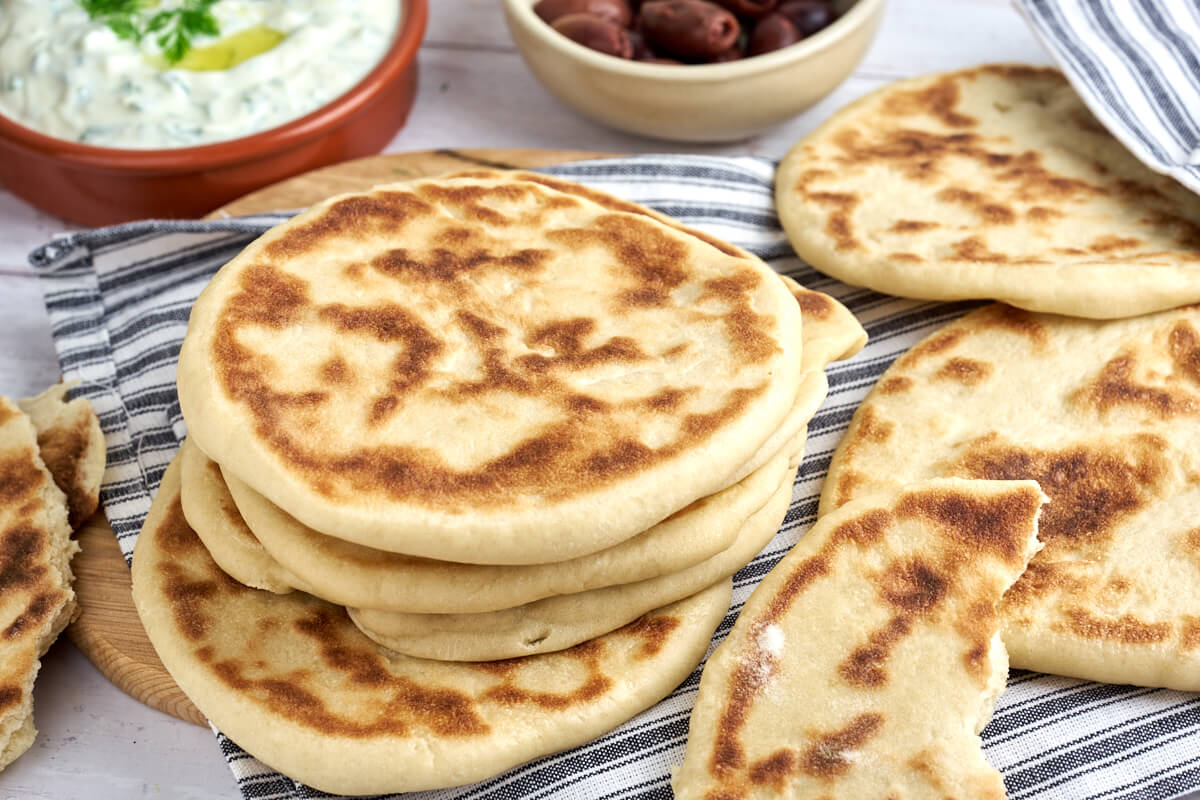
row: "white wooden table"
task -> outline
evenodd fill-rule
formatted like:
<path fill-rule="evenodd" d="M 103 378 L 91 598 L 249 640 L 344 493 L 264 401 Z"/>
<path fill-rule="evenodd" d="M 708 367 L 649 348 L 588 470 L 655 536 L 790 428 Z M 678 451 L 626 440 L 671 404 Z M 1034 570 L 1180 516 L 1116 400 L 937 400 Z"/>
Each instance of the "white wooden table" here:
<path fill-rule="evenodd" d="M 408 124 L 386 149 L 396 151 L 457 147 L 538 147 L 620 152 L 678 151 L 779 156 L 798 138 L 847 101 L 896 78 L 990 61 L 1049 62 L 1047 57 L 1007 0 L 892 0 L 876 43 L 853 76 L 820 105 L 789 123 L 749 141 L 727 146 L 679 146 L 612 132 L 574 114 L 548 95 L 528 72 L 512 47 L 496 0 L 431 0 L 430 25 L 420 55 L 420 91 Z M 51 798 L 55 800 L 123 800 L 140 797 L 189 798 L 237 798 L 239 793 L 210 732 L 147 708 L 118 691 L 63 637 L 45 658 L 35 691 L 35 715 L 40 734 L 32 749 L 0 775 L 0 800 Z M 25 396 L 56 382 L 58 370 L 40 290 L 26 261 L 28 251 L 69 226 L 29 207 L 0 188 L 0 394 Z"/>

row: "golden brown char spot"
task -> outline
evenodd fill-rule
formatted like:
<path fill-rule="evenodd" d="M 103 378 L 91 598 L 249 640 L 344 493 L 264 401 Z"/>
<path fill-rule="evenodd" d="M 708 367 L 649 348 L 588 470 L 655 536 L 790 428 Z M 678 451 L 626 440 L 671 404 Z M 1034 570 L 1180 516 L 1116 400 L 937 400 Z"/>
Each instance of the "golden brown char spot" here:
<path fill-rule="evenodd" d="M 70 422 L 60 425 L 55 425 L 38 432 L 37 439 L 39 454 L 57 486 L 63 491 L 67 498 L 69 523 L 74 531 L 97 509 L 98 495 L 89 487 L 81 484 L 77 471 L 91 440 L 91 414 L 86 412 L 76 412 Z M 0 482 L 4 474 L 0 472 Z"/>
<path fill-rule="evenodd" d="M 661 651 L 673 632 L 680 626 L 681 622 L 679 618 L 665 615 L 645 615 L 623 627 L 620 631 L 642 641 L 635 658 L 640 660 L 652 657 Z"/>
<path fill-rule="evenodd" d="M 1200 649 L 1200 616 L 1181 615 L 1181 649 L 1185 652 Z"/>
<path fill-rule="evenodd" d="M 868 405 L 861 407 L 856 419 L 855 441 L 863 441 L 882 444 L 889 440 L 895 429 L 894 423 L 878 417 L 873 407 Z"/>
<path fill-rule="evenodd" d="M 338 610 L 320 609 L 295 622 L 295 630 L 315 641 L 321 661 L 353 684 L 387 692 L 388 696 L 377 704 L 378 714 L 374 719 L 344 717 L 301 685 L 302 677 L 290 682 L 276 679 L 256 680 L 242 677 L 240 667 L 230 662 L 214 665 L 214 671 L 227 683 L 297 722 L 330 734 L 358 737 L 385 735 L 409 736 L 415 728 L 423 728 L 441 736 L 464 737 L 485 735 L 490 729 L 477 714 L 473 700 L 464 693 L 451 689 L 433 688 L 391 674 L 375 648 L 363 649 L 357 640 L 344 637 L 345 622 Z"/>
<path fill-rule="evenodd" d="M 45 480 L 45 475 L 34 461 L 32 448 L 24 452 L 0 460 L 0 504 L 11 507 L 19 506 L 28 498 L 34 497 L 40 492 Z"/>
<path fill-rule="evenodd" d="M 283 261 L 301 256 L 329 241 L 346 237 L 359 239 L 365 235 L 384 233 L 395 235 L 412 219 L 432 214 L 433 207 L 409 192 L 389 191 L 344 198 L 334 203 L 315 218 L 290 229 L 287 235 L 270 242 L 263 250 L 269 259 Z"/>
<path fill-rule="evenodd" d="M 952 76 L 944 76 L 926 88 L 893 92 L 888 95 L 883 105 L 883 113 L 892 116 L 909 117 L 925 114 L 935 118 L 948 127 L 953 128 L 973 127 L 978 124 L 978 120 L 955 110 L 960 100 L 960 91 L 958 81 Z"/>
<path fill-rule="evenodd" d="M 778 343 L 767 331 L 766 318 L 754 310 L 753 292 L 762 282 L 761 276 L 753 270 L 744 269 L 732 275 L 705 281 L 700 301 L 715 299 L 721 302 L 730 309 L 721 317 L 728 336 L 740 358 L 748 363 L 760 363 L 770 358 L 780 351 Z"/>
<path fill-rule="evenodd" d="M 918 615 L 927 614 L 943 600 L 950 586 L 949 579 L 919 557 L 903 562 L 892 562 L 878 580 L 877 589 L 880 596 L 889 604 L 901 612 Z"/>
<path fill-rule="evenodd" d="M 609 403 L 594 397 L 580 393 L 571 393 L 563 399 L 563 405 L 567 412 L 573 415 L 578 416 L 608 411 L 611 407 Z"/>
<path fill-rule="evenodd" d="M 371 307 L 349 307 L 339 303 L 321 307 L 317 313 L 318 317 L 342 333 L 353 333 L 367 336 L 381 342 L 403 343 L 403 350 L 393 361 L 387 394 L 374 399 L 369 419 L 370 425 L 378 424 L 399 406 L 404 395 L 425 382 L 432 369 L 433 362 L 443 349 L 441 341 L 425 328 L 417 316 L 399 305 L 388 304 Z"/>
<path fill-rule="evenodd" d="M 949 360 L 934 374 L 938 379 L 955 381 L 970 386 L 978 385 L 990 377 L 993 370 L 993 364 L 972 359 L 955 357 Z"/>
<path fill-rule="evenodd" d="M 856 648 L 838 667 L 839 674 L 850 685 L 867 688 L 875 688 L 886 684 L 889 678 L 886 663 L 896 646 L 911 633 L 915 620 L 932 612 L 944 599 L 951 584 L 950 579 L 932 566 L 918 558 L 892 562 L 875 582 L 878 596 L 895 609 L 896 613 L 886 626 L 871 633 L 866 643 Z"/>
<path fill-rule="evenodd" d="M 830 540 L 836 544 L 851 543 L 857 544 L 860 548 L 869 546 L 880 541 L 887 530 L 895 521 L 894 516 L 887 509 L 871 509 L 840 524 L 830 535 Z"/>
<path fill-rule="evenodd" d="M 952 349 L 967 336 L 967 332 L 961 328 L 953 328 L 939 332 L 920 342 L 897 360 L 896 365 L 904 369 L 913 369 L 922 361 L 928 357 L 936 355 Z"/>
<path fill-rule="evenodd" d="M 1186 378 L 1196 384 L 1200 385 L 1200 335 L 1188 321 L 1180 320 L 1175 323 L 1168 335 L 1168 347 L 1175 369 Z"/>
<path fill-rule="evenodd" d="M 983 194 L 959 187 L 948 187 L 935 194 L 936 199 L 942 202 L 964 206 L 978 217 L 982 223 L 996 225 L 1012 225 L 1016 220 L 1016 214 L 1010 206 L 992 202 Z"/>
<path fill-rule="evenodd" d="M 653 395 L 644 399 L 641 405 L 648 410 L 663 413 L 674 413 L 688 396 L 695 391 L 675 388 L 666 388 Z"/>
<path fill-rule="evenodd" d="M 835 496 L 835 506 L 841 506 L 853 499 L 857 493 L 858 487 L 866 482 L 866 476 L 855 470 L 847 469 L 842 471 L 837 481 Z"/>
<path fill-rule="evenodd" d="M 862 249 L 862 244 L 855 234 L 851 215 L 861 201 L 857 194 L 838 192 L 806 192 L 805 199 L 823 206 L 831 206 L 832 210 L 825 225 L 824 231 L 833 239 L 835 248 L 840 251 L 852 251 Z"/>
<path fill-rule="evenodd" d="M 904 376 L 895 376 L 883 379 L 877 386 L 877 390 L 884 395 L 890 395 L 900 393 L 908 390 L 912 388 L 914 383 L 911 378 Z"/>
<path fill-rule="evenodd" d="M 931 230 L 937 229 L 941 226 L 939 222 L 917 220 L 901 219 L 894 223 L 891 227 L 887 229 L 887 232 L 904 234 L 925 232 Z"/>
<path fill-rule="evenodd" d="M 4 639 L 11 640 L 21 638 L 26 632 L 30 632 L 43 622 L 52 614 L 56 613 L 65 601 L 67 596 L 65 592 L 58 590 L 40 592 L 30 601 L 25 610 L 12 621 L 3 631 L 1 635 Z"/>
<path fill-rule="evenodd" d="M 554 351 L 553 355 L 531 353 L 517 358 L 517 364 L 527 371 L 540 375 L 555 369 L 565 368 L 576 371 L 607 364 L 644 362 L 650 358 L 632 338 L 623 336 L 613 337 L 595 347 L 587 348 L 583 340 L 595 330 L 595 320 L 588 318 L 574 318 L 550 323 L 531 333 L 528 343 L 531 348 L 544 348 Z"/>
<path fill-rule="evenodd" d="M 1047 345 L 1049 338 L 1049 329 L 1031 312 L 1005 304 L 998 303 L 977 311 L 973 319 L 975 324 L 979 329 L 986 330 L 990 329 L 1001 330 L 1028 337 L 1037 349 Z"/>
<path fill-rule="evenodd" d="M 749 640 L 755 643 L 752 651 L 737 664 L 730 677 L 730 685 L 739 688 L 731 694 L 717 722 L 712 753 L 708 765 L 710 773 L 717 776 L 724 776 L 746 765 L 744 748 L 739 740 L 740 731 L 747 719 L 750 708 L 756 699 L 756 691 L 772 674 L 777 658 L 757 645 L 760 637 L 756 635 L 759 630 L 781 619 L 793 602 L 817 579 L 828 573 L 831 566 L 827 557 L 820 555 L 806 559 L 790 572 L 779 592 L 774 595 L 766 611 L 755 620 Z"/>
<path fill-rule="evenodd" d="M 747 774 L 752 784 L 760 786 L 769 786 L 777 794 L 781 793 L 786 785 L 788 777 L 794 772 L 798 764 L 798 757 L 796 751 L 790 748 L 781 748 L 770 755 L 751 764 Z"/>
<path fill-rule="evenodd" d="M 1134 238 L 1115 236 L 1117 235 L 1108 235 L 1097 238 L 1088 245 L 1088 250 L 1094 253 L 1108 253 L 1120 250 L 1124 250 L 1136 248 L 1143 243 L 1141 240 Z"/>
<path fill-rule="evenodd" d="M 385 276 L 412 281 L 449 282 L 460 280 L 471 273 L 484 269 L 497 269 L 505 271 L 531 272 L 543 269 L 553 255 L 548 249 L 526 248 L 507 253 L 496 253 L 483 248 L 468 251 L 460 249 L 436 248 L 419 254 L 407 248 L 396 248 L 375 256 L 369 264 Z"/>
<path fill-rule="evenodd" d="M 15 410 L 6 402 L 0 402 L 0 427 L 6 424 L 11 420 L 19 416 L 19 412 Z"/>
<path fill-rule="evenodd" d="M 1133 377 L 1137 361 L 1136 355 L 1130 350 L 1108 361 L 1093 381 L 1076 390 L 1069 398 L 1072 402 L 1092 408 L 1103 414 L 1117 407 L 1134 407 L 1160 418 L 1167 418 L 1200 414 L 1200 397 L 1188 391 L 1174 387 L 1156 387 L 1140 383 Z"/>
<path fill-rule="evenodd" d="M 336 356 L 324 361 L 319 370 L 321 382 L 328 384 L 346 385 L 354 383 L 354 377 L 346 360 L 340 356 Z"/>
<path fill-rule="evenodd" d="M 607 250 L 614 259 L 612 270 L 616 278 L 630 277 L 635 286 L 622 295 L 623 302 L 634 307 L 653 307 L 670 303 L 670 292 L 685 281 L 688 250 L 681 241 L 669 235 L 651 220 L 619 214 L 608 214 L 596 218 L 588 228 L 568 228 L 552 230 L 546 233 L 550 240 L 572 249 L 595 247 Z"/>
<path fill-rule="evenodd" d="M 1064 610 L 1068 629 L 1080 637 L 1092 639 L 1114 641 L 1126 644 L 1142 645 L 1160 642 L 1169 639 L 1172 633 L 1172 626 L 1170 622 L 1147 623 L 1139 620 L 1130 613 L 1114 619 L 1107 619 L 1093 614 L 1086 609 L 1075 607 Z"/>
<path fill-rule="evenodd" d="M 4 532 L 0 540 L 0 596 L 19 590 L 37 586 L 47 574 L 47 565 L 38 562 L 44 557 L 47 535 L 25 521 L 21 521 Z"/>
<path fill-rule="evenodd" d="M 1195 566 L 1200 570 L 1200 527 L 1189 530 L 1182 535 L 1178 543 L 1178 549 L 1182 555 L 1192 561 Z"/>
<path fill-rule="evenodd" d="M 668 217 L 656 215 L 644 207 L 614 197 L 582 185 L 534 173 L 518 173 L 517 177 L 523 180 L 533 182 L 573 196 L 577 196 L 591 201 L 609 210 L 648 217 L 665 223 L 676 229 L 702 241 L 729 256 L 739 257 L 743 255 L 742 251 L 727 242 L 703 232 L 689 228 Z"/>
<path fill-rule="evenodd" d="M 1007 445 L 990 436 L 973 441 L 953 468 L 954 473 L 972 478 L 998 480 L 1036 480 L 1051 500 L 1044 510 L 1039 525 L 1039 537 L 1052 553 L 1056 541 L 1066 545 L 1088 543 L 1101 546 L 1110 539 L 1115 529 L 1122 521 L 1149 504 L 1160 494 L 1168 472 L 1168 465 L 1155 444 L 1133 436 L 1111 445 L 1079 445 L 1056 451 Z"/>
<path fill-rule="evenodd" d="M 1010 261 L 1009 255 L 990 250 L 981 236 L 973 235 L 962 240 L 951 243 L 951 253 L 946 260 L 984 263 L 1006 263 Z"/>
<path fill-rule="evenodd" d="M 1028 535 L 1028 521 L 1035 517 L 1043 502 L 1040 492 L 1031 487 L 983 498 L 974 497 L 950 490 L 932 489 L 908 493 L 900 499 L 896 511 L 898 517 L 920 520 L 937 526 L 948 539 L 958 542 L 971 551 L 987 551 L 1011 564 L 1024 564 Z"/>
<path fill-rule="evenodd" d="M 852 762 L 846 757 L 849 752 L 860 749 L 866 742 L 878 734 L 884 722 L 882 713 L 860 713 L 844 727 L 834 732 L 811 735 L 812 742 L 800 757 L 799 769 L 809 775 L 828 780 L 833 780 L 849 771 Z"/>
<path fill-rule="evenodd" d="M 797 290 L 793 289 L 792 293 L 800 308 L 804 319 L 824 320 L 829 318 L 833 313 L 835 307 L 833 299 L 822 293 L 804 289 Z"/>
<path fill-rule="evenodd" d="M 903 263 L 925 263 L 926 259 L 918 254 L 910 252 L 891 252 L 886 257 L 890 260 Z"/>
<path fill-rule="evenodd" d="M 1068 565 L 1035 558 L 1028 565 L 1025 571 L 1018 580 L 1004 595 L 1003 604 L 1011 615 L 1017 609 L 1027 606 L 1037 599 L 1055 593 L 1070 594 L 1082 591 L 1086 588 L 1086 584 Z M 1044 539 L 1044 533 L 1039 529 L 1039 536 Z"/>
<path fill-rule="evenodd" d="M 20 704 L 24 696 L 24 692 L 19 686 L 0 686 L 0 713 L 6 712 L 10 709 Z"/>
<path fill-rule="evenodd" d="M 1027 219 L 1033 222 L 1043 223 L 1055 221 L 1065 216 L 1063 212 L 1057 209 L 1043 206 L 1033 206 L 1026 210 L 1025 215 Z M 1079 250 L 1076 254 L 1083 254 L 1085 251 Z"/>
<path fill-rule="evenodd" d="M 163 560 L 158 565 L 161 583 L 161 590 L 168 603 L 178 628 L 185 637 L 195 642 L 201 640 L 208 632 L 212 620 L 205 611 L 207 602 L 221 591 L 221 585 L 214 579 L 196 579 L 174 560 Z M 187 523 L 177 496 L 168 510 L 164 520 L 153 533 L 161 540 L 160 547 L 169 559 L 175 554 L 198 547 L 205 547 Z"/>

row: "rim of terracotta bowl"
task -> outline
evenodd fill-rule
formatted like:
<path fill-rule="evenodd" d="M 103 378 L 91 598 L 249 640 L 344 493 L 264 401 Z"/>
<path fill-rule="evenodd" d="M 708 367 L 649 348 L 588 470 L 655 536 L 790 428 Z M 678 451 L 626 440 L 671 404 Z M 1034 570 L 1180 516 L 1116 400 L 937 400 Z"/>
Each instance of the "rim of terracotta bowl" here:
<path fill-rule="evenodd" d="M 598 52 L 575 42 L 558 33 L 532 11 L 537 0 L 505 0 L 506 7 L 521 25 L 532 32 L 545 44 L 566 57 L 578 60 L 603 70 L 632 77 L 685 83 L 742 78 L 773 70 L 807 58 L 837 44 L 865 24 L 887 0 L 856 0 L 852 6 L 827 27 L 796 43 L 775 51 L 730 62 L 706 64 L 665 65 L 628 60 Z"/>
<path fill-rule="evenodd" d="M 402 15 L 394 40 L 379 62 L 365 77 L 343 94 L 308 114 L 270 129 L 242 137 L 208 144 L 166 149 L 135 149 L 104 147 L 84 144 L 42 134 L 0 115 L 0 139 L 12 141 L 62 163 L 112 171 L 165 172 L 221 167 L 267 156 L 326 132 L 351 116 L 378 96 L 392 82 L 411 66 L 423 38 L 427 22 L 427 0 L 399 0 Z"/>

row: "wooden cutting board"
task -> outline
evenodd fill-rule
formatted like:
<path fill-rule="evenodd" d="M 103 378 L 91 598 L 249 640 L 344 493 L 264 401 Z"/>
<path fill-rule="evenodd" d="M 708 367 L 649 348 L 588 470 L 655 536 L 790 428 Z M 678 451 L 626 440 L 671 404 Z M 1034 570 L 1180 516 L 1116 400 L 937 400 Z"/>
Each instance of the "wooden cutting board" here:
<path fill-rule="evenodd" d="M 78 534 L 82 549 L 72 562 L 81 614 L 68 630 L 71 639 L 112 683 L 129 695 L 151 707 L 204 727 L 208 722 L 172 680 L 146 636 L 133 605 L 129 571 L 108 522 L 100 512 Z M 425 151 L 374 156 L 316 170 L 263 189 L 227 204 L 209 216 L 215 218 L 305 207 L 334 194 L 365 189 L 381 183 L 442 174 L 475 167 L 529 168 L 604 156 L 583 151 L 503 149 Z"/>

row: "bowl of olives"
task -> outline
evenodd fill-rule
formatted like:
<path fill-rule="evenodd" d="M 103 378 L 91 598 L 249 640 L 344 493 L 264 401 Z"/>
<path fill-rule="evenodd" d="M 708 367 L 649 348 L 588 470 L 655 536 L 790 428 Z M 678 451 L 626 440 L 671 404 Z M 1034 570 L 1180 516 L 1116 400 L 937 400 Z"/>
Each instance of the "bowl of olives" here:
<path fill-rule="evenodd" d="M 505 0 L 506 20 L 515 43 L 529 69 L 550 92 L 578 112 L 611 127 L 655 138 L 694 142 L 718 142 L 742 140 L 790 118 L 815 104 L 845 79 L 864 56 L 881 20 L 885 0 Z"/>

